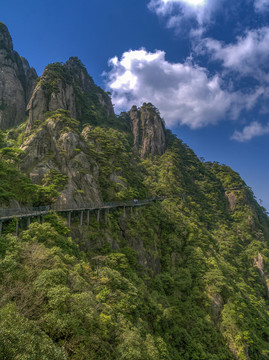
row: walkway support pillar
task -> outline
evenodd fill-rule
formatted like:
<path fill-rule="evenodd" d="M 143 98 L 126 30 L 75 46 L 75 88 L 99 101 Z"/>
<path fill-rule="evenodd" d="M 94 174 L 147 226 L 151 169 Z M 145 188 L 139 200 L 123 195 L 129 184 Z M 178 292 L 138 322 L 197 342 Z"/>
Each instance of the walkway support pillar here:
<path fill-rule="evenodd" d="M 126 207 L 124 205 L 123 210 L 123 216 L 125 219 L 126 215 Z"/>
<path fill-rule="evenodd" d="M 18 230 L 19 224 L 19 220 L 17 217 L 16 222 L 16 230 L 15 231 L 17 237 L 18 235 Z"/>
<path fill-rule="evenodd" d="M 2 221 L 0 221 L 0 237 L 2 234 Z"/>
<path fill-rule="evenodd" d="M 132 216 L 133 211 L 133 207 L 131 205 L 130 210 Z"/>
<path fill-rule="evenodd" d="M 107 214 L 109 213 L 109 209 L 105 209 L 105 223 L 107 226 Z"/>
<path fill-rule="evenodd" d="M 99 224 L 100 220 L 100 209 L 98 209 L 97 214 L 97 221 Z"/>
<path fill-rule="evenodd" d="M 72 211 L 68 212 L 68 227 L 72 226 L 71 225 L 71 212 Z"/>
<path fill-rule="evenodd" d="M 80 216 L 80 226 L 84 225 L 83 224 L 83 211 L 82 209 Z"/>
<path fill-rule="evenodd" d="M 27 217 L 27 228 L 28 228 L 31 222 L 31 221 L 30 217 Z"/>
<path fill-rule="evenodd" d="M 91 211 L 87 210 L 87 226 L 89 226 L 90 220 L 90 212 Z"/>

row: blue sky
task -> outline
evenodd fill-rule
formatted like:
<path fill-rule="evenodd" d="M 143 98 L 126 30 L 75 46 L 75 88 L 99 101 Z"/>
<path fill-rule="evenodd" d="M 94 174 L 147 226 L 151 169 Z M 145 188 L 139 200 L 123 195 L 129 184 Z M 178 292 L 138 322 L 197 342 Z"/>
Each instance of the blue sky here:
<path fill-rule="evenodd" d="M 140 105 L 145 101 L 150 101 L 159 109 L 168 126 L 200 156 L 208 160 L 227 164 L 237 171 L 254 191 L 257 199 L 263 199 L 263 205 L 269 210 L 269 193 L 267 186 L 269 179 L 269 155 L 269 0 L 90 0 L 66 0 L 26 1 L 10 0 L 0 2 L 0 20 L 8 26 L 16 50 L 27 59 L 40 75 L 47 64 L 56 61 L 64 62 L 71 56 L 79 56 L 96 83 L 111 92 L 116 112 L 129 109 L 133 104 Z"/>

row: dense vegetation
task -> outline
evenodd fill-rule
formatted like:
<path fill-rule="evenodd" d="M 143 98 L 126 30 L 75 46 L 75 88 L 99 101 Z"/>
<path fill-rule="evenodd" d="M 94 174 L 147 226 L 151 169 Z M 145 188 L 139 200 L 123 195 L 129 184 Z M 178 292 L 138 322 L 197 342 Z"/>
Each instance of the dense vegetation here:
<path fill-rule="evenodd" d="M 186 145 L 167 132 L 168 148 L 164 155 L 141 160 L 133 157 L 128 133 L 96 126 L 88 132 L 88 142 L 92 145 L 91 154 L 100 165 L 100 183 L 108 199 L 164 195 L 166 199 L 123 216 L 121 210 L 110 212 L 107 226 L 102 220 L 99 225 L 92 214 L 90 225 L 79 230 L 75 220 L 71 233 L 62 219 L 53 214 L 47 216 L 43 224 L 33 223 L 16 238 L 11 229 L 0 238 L 0 357 L 4 359 L 152 359 L 191 360 L 265 359 L 269 357 L 269 325 L 267 279 L 269 255 L 268 238 L 268 219 L 263 208 L 258 206 L 249 188 L 229 167 L 213 163 L 202 163 Z M 7 151 L 1 151 L 1 199 L 16 199 L 21 202 L 34 203 L 35 187 L 20 171 L 17 163 L 12 160 L 12 146 L 9 155 Z M 112 173 L 117 173 L 121 186 L 115 188 L 115 182 L 109 180 Z M 51 176 L 56 185 L 58 174 L 52 172 Z M 11 177 L 18 179 L 17 183 L 10 187 Z M 234 206 L 231 210 L 227 197 Z M 48 177 L 44 184 L 50 183 Z"/>
<path fill-rule="evenodd" d="M 47 119 L 42 122 L 37 120 L 25 137 L 23 124 L 17 128 L 0 133 L 0 202 L 2 206 L 12 206 L 15 200 L 25 207 L 52 203 L 68 183 L 68 175 L 51 166 L 39 184 L 33 184 L 20 168 L 24 153 L 19 147 L 44 129 L 49 122 L 54 124 L 68 140 L 74 138 L 81 147 L 73 149 L 70 156 L 81 173 L 86 171 L 76 157 L 81 151 L 96 169 L 95 180 L 104 201 L 142 198 L 164 197 L 164 201 L 157 201 L 138 209 L 115 209 L 107 215 L 108 221 L 97 222 L 95 213 L 91 211 L 90 226 L 79 226 L 79 214 L 73 213 L 71 230 L 67 227 L 65 219 L 52 212 L 45 216 L 41 224 L 35 219 L 27 229 L 23 221 L 17 237 L 15 233 L 15 220 L 5 223 L 0 240 L 0 358 L 7 360 L 84 360 L 250 360 L 269 359 L 269 221 L 265 209 L 258 205 L 251 190 L 238 175 L 227 166 L 216 163 L 201 162 L 187 145 L 166 130 L 166 150 L 163 155 L 149 156 L 143 159 L 134 154 L 128 114 L 124 113 L 117 117 L 106 113 L 98 97 L 98 91 L 107 99 L 108 95 L 89 81 L 85 90 L 79 81 L 84 66 L 75 57 L 64 65 L 57 63 L 49 66 L 46 73 L 39 81 L 49 97 L 52 92 L 57 94 L 59 83 L 74 86 L 79 111 L 77 120 L 71 119 L 69 111 L 61 109 L 47 113 Z M 59 152 L 58 163 L 67 154 Z M 157 112 L 151 104 L 146 109 Z M 58 151 L 60 139 L 55 142 Z M 45 155 L 51 160 L 53 153 Z"/>

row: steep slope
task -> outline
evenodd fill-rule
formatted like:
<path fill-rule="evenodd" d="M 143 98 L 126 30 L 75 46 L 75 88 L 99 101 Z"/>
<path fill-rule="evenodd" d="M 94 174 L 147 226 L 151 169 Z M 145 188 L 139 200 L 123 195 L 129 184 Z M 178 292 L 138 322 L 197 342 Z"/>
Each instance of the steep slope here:
<path fill-rule="evenodd" d="M 44 224 L 33 223 L 28 230 L 16 238 L 8 234 L 1 238 L 1 293 L 5 295 L 1 300 L 3 319 L 12 317 L 11 326 L 18 351 L 23 351 L 15 331 L 18 321 L 21 325 L 20 331 L 27 334 L 25 341 L 34 343 L 34 354 L 50 349 L 55 359 L 63 351 L 60 358 L 78 359 L 223 359 L 266 359 L 269 353 L 268 340 L 269 334 L 268 295 L 267 280 L 269 255 L 268 238 L 268 219 L 264 211 L 254 200 L 251 192 L 238 175 L 229 168 L 218 164 L 201 163 L 190 149 L 167 132 L 168 148 L 163 155 L 142 160 L 136 170 L 141 173 L 140 183 L 153 195 L 165 194 L 167 198 L 163 201 L 124 216 L 121 210 L 112 212 L 107 223 L 98 223 L 91 215 L 90 226 L 78 227 L 78 219 L 73 218 L 72 239 L 65 240 L 69 230 L 64 226 L 63 221 L 50 214 Z M 229 191 L 233 191 L 236 205 L 231 208 L 227 195 Z M 6 339 L 7 324 L 2 321 L 0 336 Z M 95 137 L 95 143 L 104 148 L 104 135 Z M 1 351 L 7 357 L 8 351 L 15 351 L 13 346 Z M 11 274 L 8 260 L 11 253 L 13 261 Z M 112 159 L 117 153 L 108 149 Z M 111 129 L 103 130 L 107 134 L 111 134 Z M 41 343 L 39 337 L 47 338 Z"/>
<path fill-rule="evenodd" d="M 156 155 L 162 155 L 165 150 L 165 132 L 164 123 L 159 114 L 158 110 L 151 104 L 145 104 L 139 109 L 135 106 L 132 107 L 129 113 L 131 125 L 131 129 L 133 134 L 134 140 L 134 147 L 135 153 L 140 155 L 143 158 L 147 157 L 149 154 Z"/>
<path fill-rule="evenodd" d="M 14 51 L 11 37 L 6 26 L 2 23 L 0 23 L 0 129 L 8 129 L 20 123 L 24 119 L 25 115 L 26 106 L 35 83 L 37 76 L 35 70 L 30 68 L 26 59 L 20 57 L 17 52 Z"/>
<path fill-rule="evenodd" d="M 67 207 L 71 208 L 76 207 L 80 207 L 100 204 L 101 200 L 97 183 L 98 177 L 98 167 L 93 158 L 91 158 L 88 147 L 78 130 L 79 123 L 75 120 L 69 117 L 69 112 L 63 110 L 47 113 L 47 119 L 43 122 L 41 126 L 35 128 L 21 146 L 23 153 L 20 166 L 23 172 L 28 174 L 33 183 L 43 185 L 54 185 L 60 193 L 59 197 L 54 202 L 55 206 Z"/>
<path fill-rule="evenodd" d="M 98 156 L 85 140 L 86 129 L 83 136 L 80 132 L 84 124 L 94 124 L 110 122 L 116 120 L 110 98 L 102 89 L 95 85 L 82 63 L 76 58 L 71 58 L 64 64 L 57 63 L 48 65 L 37 83 L 27 106 L 28 118 L 25 129 L 21 127 L 16 130 L 9 131 L 9 138 L 16 142 L 22 151 L 20 165 L 21 170 L 28 175 L 35 184 L 47 187 L 47 196 L 38 198 L 41 204 L 47 199 L 48 203 L 54 202 L 55 207 L 63 206 L 70 207 L 101 204 L 102 192 L 98 184 L 99 170 L 97 162 Z M 112 176 L 117 180 L 117 173 Z M 56 193 L 60 194 L 56 200 Z"/>
<path fill-rule="evenodd" d="M 216 163 L 201 162 L 190 148 L 165 128 L 157 109 L 151 104 L 144 104 L 141 108 L 133 107 L 130 111 L 115 117 L 108 94 L 96 86 L 78 59 L 72 58 L 65 64 L 51 64 L 46 68 L 33 93 L 28 106 L 27 135 L 24 134 L 25 124 L 0 134 L 0 200 L 2 205 L 9 206 L 16 201 L 16 206 L 52 204 L 58 207 L 73 207 L 94 206 L 106 201 L 152 198 L 162 199 L 138 208 L 115 209 L 98 221 L 94 212 L 90 213 L 89 225 L 80 223 L 79 212 L 73 211 L 71 228 L 67 227 L 66 220 L 52 212 L 40 223 L 34 219 L 29 227 L 21 221 L 21 228 L 16 236 L 16 218 L 4 224 L 0 244 L 0 358 L 11 360 L 18 358 L 49 360 L 195 360 L 264 360 L 269 358 L 269 221 L 265 210 L 257 203 L 251 190 L 237 174 L 227 166 Z"/>
<path fill-rule="evenodd" d="M 44 121 L 46 117 L 46 112 L 61 109 L 68 110 L 71 117 L 76 119 L 83 123 L 91 123 L 96 125 L 99 121 L 107 119 L 111 116 L 113 117 L 114 113 L 110 98 L 102 89 L 96 86 L 83 65 L 77 58 L 70 58 L 65 64 L 57 63 L 51 64 L 46 67 L 35 88 L 27 107 L 29 115 L 26 131 L 30 131 L 31 127 L 37 122 Z"/>

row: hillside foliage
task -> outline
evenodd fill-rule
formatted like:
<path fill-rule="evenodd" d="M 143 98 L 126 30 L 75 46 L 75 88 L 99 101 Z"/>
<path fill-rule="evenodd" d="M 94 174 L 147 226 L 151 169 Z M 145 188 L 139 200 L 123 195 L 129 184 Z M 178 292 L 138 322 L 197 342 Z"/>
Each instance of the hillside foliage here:
<path fill-rule="evenodd" d="M 117 125 L 112 129 L 106 125 L 86 129 L 89 154 L 99 165 L 99 184 L 105 200 L 114 200 L 165 196 L 163 200 L 131 212 L 129 208 L 125 218 L 121 209 L 113 210 L 108 216 L 108 223 L 97 222 L 93 212 L 89 226 L 78 227 L 79 217 L 73 219 L 71 231 L 64 219 L 53 213 L 46 216 L 43 223 L 35 222 L 15 235 L 14 221 L 0 238 L 0 358 L 8 360 L 21 359 L 126 360 L 194 360 L 269 359 L 268 267 L 269 259 L 268 235 L 269 231 L 268 218 L 265 210 L 258 205 L 251 191 L 237 174 L 228 167 L 217 163 L 202 163 L 188 146 L 167 131 L 167 151 L 161 156 L 151 156 L 143 160 L 133 155 L 130 133 Z M 2 203 L 8 203 L 11 199 L 29 205 L 40 204 L 40 190 L 49 186 L 60 192 L 66 178 L 54 171 L 50 172 L 41 185 L 34 185 L 19 169 L 20 156 L 13 144 L 6 149 L 7 134 L 2 134 L 0 157 L 0 198 Z M 117 122 L 124 121 L 124 115 Z"/>
<path fill-rule="evenodd" d="M 140 157 L 141 142 L 134 151 L 134 136 L 129 113 L 114 115 L 109 95 L 95 84 L 78 58 L 70 58 L 66 64 L 50 64 L 37 82 L 37 88 L 42 90 L 45 100 L 56 99 L 60 92 L 72 85 L 77 117 L 73 119 L 68 108 L 47 112 L 42 120 L 35 119 L 25 134 L 25 123 L 0 133 L 0 208 L 52 205 L 69 185 L 82 199 L 90 184 L 102 201 L 152 199 L 147 206 L 110 209 L 105 222 L 103 210 L 98 223 L 96 210 L 90 212 L 89 226 L 80 224 L 80 211 L 73 211 L 71 227 L 67 227 L 66 212 L 61 216 L 52 211 L 41 219 L 32 218 L 29 227 L 26 219 L 20 219 L 19 228 L 16 217 L 2 224 L 0 242 L 0 359 L 10 360 L 269 360 L 269 222 L 266 210 L 257 203 L 253 193 L 237 173 L 227 166 L 216 162 L 201 162 L 190 148 L 168 130 L 165 130 L 166 151 Z M 159 111 L 151 104 L 144 104 L 147 113 L 151 131 L 145 131 L 136 124 L 138 137 L 154 141 L 152 122 L 159 117 Z M 31 164 L 23 171 L 26 150 Z M 71 190 L 65 192 L 65 197 L 75 197 Z M 86 177 L 87 188 L 80 186 Z"/>

